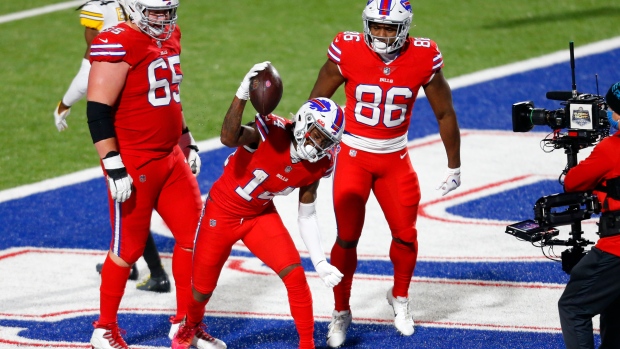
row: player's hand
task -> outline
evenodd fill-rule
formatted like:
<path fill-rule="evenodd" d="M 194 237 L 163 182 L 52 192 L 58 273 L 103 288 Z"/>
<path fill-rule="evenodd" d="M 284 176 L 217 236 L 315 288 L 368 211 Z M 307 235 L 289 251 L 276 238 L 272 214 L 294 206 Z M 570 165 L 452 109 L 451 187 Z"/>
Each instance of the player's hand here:
<path fill-rule="evenodd" d="M 337 285 L 338 285 L 341 280 L 343 275 L 337 268 L 333 266 L 324 259 L 315 265 L 315 269 L 326 286 L 332 288 Z"/>
<path fill-rule="evenodd" d="M 58 107 L 61 105 L 59 104 L 54 111 L 55 124 L 59 132 L 63 131 L 68 128 L 68 123 L 67 125 L 66 118 L 69 116 L 71 109 L 67 109 L 61 113 L 58 113 Z"/>
<path fill-rule="evenodd" d="M 115 151 L 110 151 L 103 160 L 102 159 L 107 175 L 108 184 L 112 199 L 120 203 L 126 201 L 131 195 L 133 182 L 132 178 L 128 173 L 119 153 Z"/>
<path fill-rule="evenodd" d="M 269 60 L 264 62 L 255 64 L 245 76 L 240 85 L 237 92 L 236 91 L 236 96 L 240 99 L 245 100 L 249 100 L 249 95 L 250 79 L 258 74 L 258 72 L 264 70 L 270 62 Z"/>
<path fill-rule="evenodd" d="M 181 136 L 179 141 L 179 145 L 182 150 L 188 164 L 193 174 L 197 177 L 200 172 L 201 164 L 201 160 L 197 150 L 199 150 L 196 143 L 188 129 L 186 128 Z"/>
<path fill-rule="evenodd" d="M 440 184 L 435 190 L 442 190 L 442 196 L 444 196 L 451 191 L 459 187 L 461 183 L 460 176 L 460 167 L 454 169 L 448 168 L 445 175 Z"/>

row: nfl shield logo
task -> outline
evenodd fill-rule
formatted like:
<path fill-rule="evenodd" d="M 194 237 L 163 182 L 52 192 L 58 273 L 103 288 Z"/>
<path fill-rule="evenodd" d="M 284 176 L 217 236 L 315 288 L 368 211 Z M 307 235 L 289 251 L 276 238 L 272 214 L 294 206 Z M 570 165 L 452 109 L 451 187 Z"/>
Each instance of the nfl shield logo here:
<path fill-rule="evenodd" d="M 287 166 L 285 169 L 285 173 L 290 173 L 292 171 L 292 167 L 291 166 Z"/>
<path fill-rule="evenodd" d="M 384 75 L 386 75 L 386 76 L 390 74 L 391 73 L 391 69 L 388 67 L 384 67 L 383 70 Z"/>
<path fill-rule="evenodd" d="M 146 180 L 146 176 L 144 175 L 140 175 L 139 177 L 139 181 L 142 183 L 144 183 Z"/>
<path fill-rule="evenodd" d="M 212 227 L 215 227 L 216 225 L 216 220 L 214 219 L 210 219 L 209 225 Z"/>
<path fill-rule="evenodd" d="M 356 157 L 357 152 L 355 151 L 357 150 L 352 149 L 349 151 L 349 155 L 352 157 Z"/>

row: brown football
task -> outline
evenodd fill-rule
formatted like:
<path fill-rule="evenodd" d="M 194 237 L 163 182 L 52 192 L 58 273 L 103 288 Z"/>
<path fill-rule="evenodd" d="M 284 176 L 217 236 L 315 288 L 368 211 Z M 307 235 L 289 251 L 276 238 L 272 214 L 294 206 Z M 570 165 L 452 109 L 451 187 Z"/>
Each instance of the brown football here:
<path fill-rule="evenodd" d="M 251 103 L 258 113 L 262 115 L 267 115 L 274 111 L 279 103 L 283 93 L 283 88 L 282 81 L 278 72 L 271 64 L 268 64 L 266 68 L 258 73 L 256 76 L 250 79 L 250 83 L 249 94 Z"/>

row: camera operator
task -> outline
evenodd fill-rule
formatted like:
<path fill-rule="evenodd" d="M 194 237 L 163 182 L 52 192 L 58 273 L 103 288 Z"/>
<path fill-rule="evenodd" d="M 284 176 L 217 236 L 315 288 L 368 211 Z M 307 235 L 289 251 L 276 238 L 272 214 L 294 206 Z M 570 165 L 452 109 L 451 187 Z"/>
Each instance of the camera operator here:
<path fill-rule="evenodd" d="M 601 203 L 602 213 L 599 223 L 599 233 L 600 238 L 596 244 L 571 271 L 569 281 L 558 303 L 562 332 L 567 349 L 580 348 L 594 348 L 592 318 L 600 313 L 601 348 L 620 348 L 620 132 L 616 132 L 596 145 L 591 154 L 568 172 L 564 180 L 565 192 L 593 191 Z M 607 105 L 614 112 L 613 119 L 618 119 L 620 112 L 620 82 L 611 86 L 606 96 Z"/>

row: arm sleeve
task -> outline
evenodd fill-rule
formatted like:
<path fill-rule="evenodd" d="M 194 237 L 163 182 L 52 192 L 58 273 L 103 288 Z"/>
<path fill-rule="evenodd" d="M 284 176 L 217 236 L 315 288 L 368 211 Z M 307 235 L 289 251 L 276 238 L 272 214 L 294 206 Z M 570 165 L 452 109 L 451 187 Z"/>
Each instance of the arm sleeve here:
<path fill-rule="evenodd" d="M 70 106 L 74 105 L 74 104 L 85 96 L 87 90 L 88 80 L 90 68 L 90 63 L 88 59 L 83 59 L 79 70 L 62 99 L 62 101 L 65 105 Z"/>
<path fill-rule="evenodd" d="M 315 267 L 319 262 L 327 260 L 321 243 L 321 237 L 315 207 L 315 202 L 309 204 L 299 203 L 298 218 L 298 223 L 301 236 L 309 252 L 312 262 Z"/>

